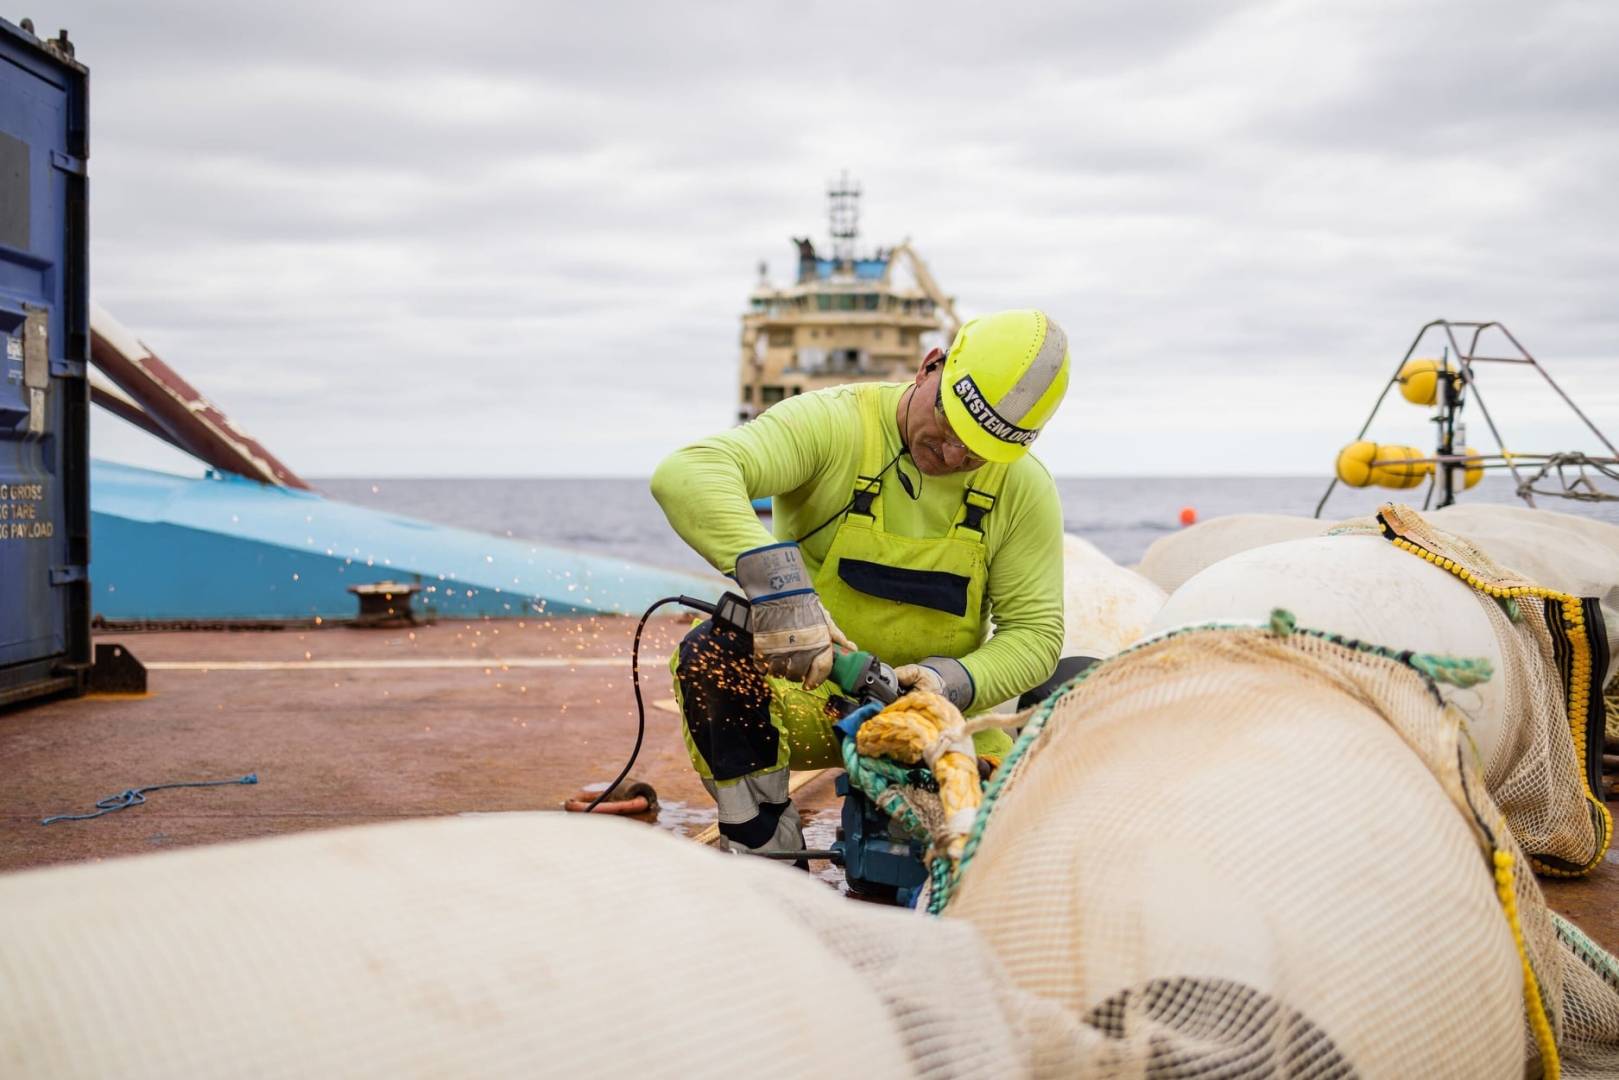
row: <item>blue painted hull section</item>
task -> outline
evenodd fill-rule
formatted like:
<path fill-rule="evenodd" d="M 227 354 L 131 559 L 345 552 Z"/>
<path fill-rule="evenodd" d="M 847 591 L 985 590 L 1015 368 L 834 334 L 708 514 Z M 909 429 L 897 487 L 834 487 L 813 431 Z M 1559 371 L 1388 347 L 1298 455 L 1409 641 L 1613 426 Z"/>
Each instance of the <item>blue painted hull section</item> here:
<path fill-rule="evenodd" d="M 357 613 L 358 603 L 347 587 L 386 580 L 420 584 L 416 609 L 453 617 L 614 614 L 638 614 L 657 598 L 682 593 L 709 598 L 725 587 L 723 578 L 709 578 L 454 528 L 332 501 L 317 494 L 272 487 L 229 475 L 195 479 L 96 460 L 91 469 L 92 555 L 90 570 L 94 613 L 113 620 L 186 620 L 347 618 Z"/>

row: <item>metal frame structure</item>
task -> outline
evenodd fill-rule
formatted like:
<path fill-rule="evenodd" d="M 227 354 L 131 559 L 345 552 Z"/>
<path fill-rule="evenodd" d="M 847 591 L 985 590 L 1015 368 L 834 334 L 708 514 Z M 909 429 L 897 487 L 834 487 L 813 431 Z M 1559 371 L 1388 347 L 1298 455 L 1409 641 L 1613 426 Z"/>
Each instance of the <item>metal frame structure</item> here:
<path fill-rule="evenodd" d="M 851 264 L 855 258 L 855 246 L 859 233 L 859 201 L 862 193 L 859 184 L 851 180 L 846 169 L 838 180 L 828 185 L 828 197 L 830 232 L 833 249 L 833 256 L 840 266 Z"/>
<path fill-rule="evenodd" d="M 1619 481 L 1619 450 L 1504 325 L 1494 321 L 1480 322 L 1437 319 L 1423 325 L 1400 360 L 1355 438 L 1362 441 L 1391 389 L 1398 384 L 1400 372 L 1432 330 L 1442 328 L 1451 359 L 1456 364 L 1455 379 L 1439 378 L 1442 394 L 1434 421 L 1439 427 L 1439 446 L 1434 456 L 1413 461 L 1373 461 L 1371 466 L 1427 463 L 1435 466 L 1424 503 L 1425 510 L 1432 501 L 1436 485 L 1443 487 L 1440 508 L 1454 502 L 1456 470 L 1470 467 L 1508 468 L 1517 484 L 1516 493 L 1534 508 L 1534 494 L 1602 502 L 1619 498 L 1599 490 L 1586 470 L 1592 469 L 1605 476 Z M 1472 365 L 1486 363 L 1528 365 L 1534 369 L 1606 448 L 1611 457 L 1591 457 L 1579 452 L 1523 453 L 1508 450 L 1477 385 Z M 1454 446 L 1456 419 L 1470 390 L 1496 444 L 1496 454 L 1467 456 Z M 1517 356 L 1479 355 L 1480 338 L 1490 329 L 1499 330 Z M 1335 473 L 1313 514 L 1318 518 L 1339 481 Z M 1536 489 L 1534 485 L 1556 473 L 1560 491 Z M 1520 465 L 1537 467 L 1535 474 L 1526 480 L 1519 472 Z M 1571 481 L 1564 471 L 1577 468 L 1577 474 Z M 1468 340 L 1464 350 L 1457 333 Z"/>

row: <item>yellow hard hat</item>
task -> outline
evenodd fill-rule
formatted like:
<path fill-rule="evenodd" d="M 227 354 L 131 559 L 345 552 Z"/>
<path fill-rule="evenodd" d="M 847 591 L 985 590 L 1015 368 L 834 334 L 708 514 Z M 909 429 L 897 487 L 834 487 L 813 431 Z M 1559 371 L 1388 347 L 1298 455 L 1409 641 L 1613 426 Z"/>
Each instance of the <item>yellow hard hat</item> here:
<path fill-rule="evenodd" d="M 1039 310 L 1011 310 L 972 319 L 960 328 L 946 357 L 941 386 L 943 409 L 952 431 L 973 454 L 991 462 L 1010 462 L 1022 456 L 1061 402 L 1068 386 L 1070 361 L 1066 333 Z"/>

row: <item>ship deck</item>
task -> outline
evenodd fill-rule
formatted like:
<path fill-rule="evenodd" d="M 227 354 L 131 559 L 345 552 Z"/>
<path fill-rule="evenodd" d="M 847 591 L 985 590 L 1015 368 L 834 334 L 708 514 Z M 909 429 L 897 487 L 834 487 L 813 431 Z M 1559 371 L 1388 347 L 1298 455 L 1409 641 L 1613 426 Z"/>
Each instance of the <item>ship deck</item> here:
<path fill-rule="evenodd" d="M 613 780 L 633 745 L 636 724 L 628 661 L 635 619 L 601 617 L 447 622 L 405 630 L 361 630 L 344 626 L 266 631 L 204 631 L 98 634 L 98 641 L 118 641 L 148 667 L 148 694 L 58 699 L 0 713 L 0 761 L 7 763 L 0 793 L 0 872 L 177 847 L 431 815 L 555 810 L 584 787 Z M 649 622 L 640 651 L 648 733 L 632 776 L 652 784 L 660 800 L 655 826 L 697 837 L 716 820 L 713 805 L 687 761 L 671 696 L 666 660 L 687 622 L 671 617 Z M 257 785 L 154 791 L 146 803 L 90 820 L 39 824 L 47 815 L 88 813 L 97 800 L 129 788 L 179 781 L 232 778 L 256 772 Z M 836 799 L 830 773 L 811 779 L 796 795 L 818 847 L 830 843 Z"/>
<path fill-rule="evenodd" d="M 121 642 L 149 668 L 149 692 L 142 696 L 97 695 L 49 701 L 0 713 L 0 761 L 7 763 L 0 791 L 0 872 L 186 846 L 431 815 L 554 810 L 586 786 L 612 780 L 634 741 L 636 720 L 628 670 L 633 618 L 598 617 L 445 622 L 409 630 L 360 630 L 344 626 L 248 632 L 213 631 L 106 633 L 97 640 Z M 714 823 L 714 808 L 686 760 L 666 674 L 667 656 L 688 622 L 679 617 L 649 621 L 640 652 L 648 733 L 633 775 L 655 786 L 662 806 L 653 825 L 696 838 Z M 1611 850 L 1601 866 L 1586 879 L 1541 882 L 1549 902 L 1610 951 L 1619 951 L 1619 858 Z M 47 815 L 88 813 L 97 800 L 129 788 L 180 781 L 232 778 L 256 772 L 258 785 L 155 791 L 147 803 L 94 819 L 39 825 Z M 838 808 L 830 772 L 795 779 L 811 848 L 831 842 Z M 842 879 L 838 870 L 816 863 L 811 868 L 832 885 Z"/>

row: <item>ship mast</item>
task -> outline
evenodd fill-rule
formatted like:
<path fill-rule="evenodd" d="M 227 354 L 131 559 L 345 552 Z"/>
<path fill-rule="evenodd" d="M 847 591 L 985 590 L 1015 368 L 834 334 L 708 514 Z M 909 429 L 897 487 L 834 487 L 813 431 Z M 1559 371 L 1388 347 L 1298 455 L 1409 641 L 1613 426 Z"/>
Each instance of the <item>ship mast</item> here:
<path fill-rule="evenodd" d="M 762 263 L 743 316 L 740 343 L 737 418 L 745 422 L 785 398 L 846 382 L 910 380 L 930 340 L 942 333 L 955 334 L 953 299 L 943 294 L 909 244 L 862 253 L 859 249 L 861 186 L 845 171 L 825 188 L 831 249 L 819 253 L 809 237 L 794 237 L 796 275 L 790 284 L 773 285 Z M 918 282 L 910 284 L 890 272 L 899 256 L 908 259 Z"/>
<path fill-rule="evenodd" d="M 839 272 L 851 273 L 856 255 L 856 243 L 858 238 L 860 186 L 850 178 L 845 169 L 838 180 L 828 186 L 829 229 L 834 258 Z"/>

